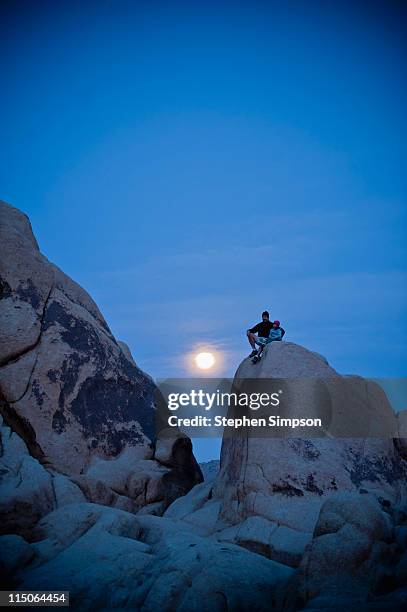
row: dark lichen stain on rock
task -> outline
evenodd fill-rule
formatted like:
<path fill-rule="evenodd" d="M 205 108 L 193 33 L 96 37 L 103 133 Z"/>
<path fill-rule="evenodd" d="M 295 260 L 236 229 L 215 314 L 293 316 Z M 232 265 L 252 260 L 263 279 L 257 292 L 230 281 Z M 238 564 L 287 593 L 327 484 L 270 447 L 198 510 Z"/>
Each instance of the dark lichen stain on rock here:
<path fill-rule="evenodd" d="M 97 353 L 102 358 L 106 356 L 101 346 L 101 342 L 93 326 L 88 322 L 83 319 L 80 319 L 69 314 L 60 303 L 54 300 L 48 307 L 46 311 L 44 320 L 43 331 L 58 323 L 65 330 L 61 332 L 62 340 L 72 348 L 72 349 L 86 353 Z"/>
<path fill-rule="evenodd" d="M 59 398 L 58 402 L 61 409 L 68 403 L 69 396 L 72 394 L 79 379 L 81 366 L 89 361 L 89 357 L 85 355 L 77 353 L 72 353 L 63 363 L 59 375 L 59 379 L 61 386 Z"/>
<path fill-rule="evenodd" d="M 41 295 L 34 284 L 31 279 L 27 279 L 24 283 L 18 286 L 16 292 L 19 298 L 24 301 L 29 302 L 36 311 L 40 306 L 42 302 Z"/>
<path fill-rule="evenodd" d="M 62 304 L 54 300 L 48 307 L 44 322 L 44 331 L 58 323 L 62 340 L 73 350 L 64 361 L 60 370 L 48 370 L 48 377 L 51 381 L 60 383 L 59 410 L 54 414 L 53 427 L 57 433 L 62 433 L 66 427 L 68 412 L 73 415 L 82 428 L 85 437 L 93 448 L 96 439 L 97 446 L 110 455 L 115 456 L 128 444 L 134 445 L 143 442 L 142 430 L 150 440 L 154 441 L 155 437 L 153 398 L 154 383 L 119 352 L 115 353 L 113 347 L 104 341 L 90 322 L 69 314 Z M 81 367 L 90 362 L 93 373 L 76 389 L 81 378 Z"/>
<path fill-rule="evenodd" d="M 352 467 L 346 469 L 350 475 L 351 480 L 358 488 L 363 481 L 377 482 L 381 479 L 390 484 L 404 478 L 403 467 L 400 462 L 393 457 L 377 455 L 376 457 L 365 457 L 360 453 L 351 451 L 352 461 Z"/>
<path fill-rule="evenodd" d="M 8 298 L 12 296 L 12 291 L 10 285 L 4 279 L 0 277 L 0 299 L 4 299 Z"/>
<path fill-rule="evenodd" d="M 61 434 L 65 431 L 67 423 L 67 419 L 65 417 L 62 409 L 58 409 L 54 414 L 52 420 L 52 427 L 53 429 L 56 433 Z"/>
<path fill-rule="evenodd" d="M 86 438 L 96 438 L 101 444 L 105 451 L 115 456 L 128 444 L 135 445 L 142 442 L 143 438 L 137 427 L 137 423 L 141 423 L 144 433 L 153 441 L 155 437 L 154 424 L 154 411 L 151 404 L 152 398 L 152 388 L 148 398 L 141 397 L 140 385 L 121 377 L 105 379 L 99 375 L 89 378 L 83 383 L 76 397 L 71 403 L 71 411 L 82 427 Z M 111 424 L 115 422 L 115 428 Z"/>
<path fill-rule="evenodd" d="M 56 383 L 59 379 L 59 370 L 55 369 L 51 369 L 47 371 L 47 376 L 51 382 Z"/>
<path fill-rule="evenodd" d="M 36 401 L 37 405 L 41 408 L 44 402 L 45 393 L 44 392 L 40 390 L 40 385 L 38 380 L 34 380 L 32 383 L 31 390 L 32 393 L 36 399 Z"/>
<path fill-rule="evenodd" d="M 328 489 L 333 490 L 338 490 L 338 488 L 337 483 L 335 478 L 332 478 L 330 485 L 328 488 Z"/>
<path fill-rule="evenodd" d="M 290 497 L 297 496 L 304 496 L 303 491 L 295 487 L 287 482 L 283 482 L 279 483 L 272 484 L 272 489 L 273 493 L 279 493 Z"/>
<path fill-rule="evenodd" d="M 307 440 L 299 439 L 294 439 L 289 441 L 289 443 L 295 452 L 305 459 L 312 460 L 316 460 L 320 456 L 320 452 L 311 441 Z"/>
<path fill-rule="evenodd" d="M 323 494 L 323 490 L 316 485 L 314 476 L 312 473 L 307 476 L 305 487 L 305 491 L 306 490 L 312 493 L 317 493 L 315 494 L 321 495 Z"/>

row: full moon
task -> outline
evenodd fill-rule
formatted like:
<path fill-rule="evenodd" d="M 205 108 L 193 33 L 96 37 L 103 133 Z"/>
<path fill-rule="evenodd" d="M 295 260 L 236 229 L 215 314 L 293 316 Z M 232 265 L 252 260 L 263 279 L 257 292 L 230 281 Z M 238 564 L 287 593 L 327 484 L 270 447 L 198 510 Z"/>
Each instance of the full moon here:
<path fill-rule="evenodd" d="M 195 357 L 195 361 L 198 368 L 203 369 L 205 370 L 210 368 L 214 365 L 215 361 L 215 358 L 213 354 L 209 352 L 200 352 L 202 353 L 198 353 Z"/>

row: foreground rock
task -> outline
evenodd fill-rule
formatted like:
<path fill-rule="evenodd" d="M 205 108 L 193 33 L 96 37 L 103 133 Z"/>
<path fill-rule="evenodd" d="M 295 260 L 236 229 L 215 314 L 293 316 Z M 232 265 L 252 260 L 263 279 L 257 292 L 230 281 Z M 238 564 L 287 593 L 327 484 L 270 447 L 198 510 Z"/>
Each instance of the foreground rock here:
<path fill-rule="evenodd" d="M 342 609 L 351 603 L 359 602 L 359 609 L 376 610 L 403 610 L 407 602 L 407 581 L 399 575 L 405 556 L 405 546 L 400 546 L 394 536 L 394 524 L 400 518 L 388 513 L 384 513 L 375 499 L 367 497 L 361 503 L 360 494 L 344 494 L 339 498 L 326 501 L 321 510 L 314 532 L 312 542 L 307 546 L 298 571 L 291 583 L 291 607 L 302 607 L 309 600 L 308 608 L 327 608 Z"/>
<path fill-rule="evenodd" d="M 1 527 L 0 533 L 13 534 L 28 536 L 31 532 L 33 525 L 41 518 L 57 507 L 73 501 L 85 501 L 85 497 L 77 486 L 62 474 L 53 474 L 47 470 L 34 458 L 30 455 L 24 442 L 21 438 L 2 422 L 2 418 L 0 415 L 0 505 Z"/>
<path fill-rule="evenodd" d="M 198 536 L 185 526 L 176 526 L 172 521 L 157 517 L 137 517 L 125 512 L 92 504 L 71 504 L 52 513 L 39 524 L 33 536 L 37 541 L 31 545 L 37 559 L 21 570 L 19 589 L 46 589 L 50 586 L 71 591 L 71 605 L 80 610 L 122 608 L 171 611 L 175 610 L 243 610 L 253 606 L 259 610 L 274 609 L 282 596 L 282 587 L 293 573 L 289 568 L 269 561 L 231 544 L 223 545 Z"/>
<path fill-rule="evenodd" d="M 8 426 L 24 440 L 29 455 L 51 470 L 69 476 L 73 487 L 83 493 L 88 500 L 123 507 L 133 512 L 147 505 L 150 512 L 160 513 L 178 496 L 184 494 L 203 477 L 193 455 L 190 440 L 184 436 L 173 439 L 170 448 L 166 440 L 164 456 L 160 449 L 164 445 L 155 437 L 154 382 L 136 366 L 126 345 L 117 342 L 92 298 L 78 285 L 44 257 L 40 252 L 27 217 L 17 209 L 0 202 L 0 242 L 2 246 L 0 274 L 0 413 Z M 24 532 L 30 520 L 35 521 L 46 509 L 41 502 L 35 511 L 28 510 L 21 520 L 20 531 Z M 28 458 L 19 469 L 24 480 L 28 482 Z"/>
<path fill-rule="evenodd" d="M 293 573 L 289 567 L 273 562 L 233 544 L 223 544 L 201 536 L 194 525 L 144 514 L 146 506 L 136 515 L 120 508 L 121 497 L 104 499 L 109 505 L 88 502 L 79 486 L 68 477 L 47 469 L 31 456 L 23 440 L 2 423 L 0 440 L 2 485 L 0 492 L 0 510 L 4 535 L 0 537 L 0 582 L 2 587 L 35 590 L 66 590 L 70 592 L 71 606 L 78 610 L 92 610 L 118 608 L 141 609 L 146 611 L 165 610 L 243 610 L 253 607 L 257 610 L 280 609 L 285 596 L 284 587 Z M 106 486 L 104 494 L 111 495 L 112 491 Z"/>
<path fill-rule="evenodd" d="M 327 398 L 344 419 L 369 419 L 372 423 L 367 423 L 375 437 L 364 438 L 300 437 L 256 437 L 248 430 L 237 436 L 223 438 L 220 472 L 214 480 L 195 487 L 190 493 L 174 502 L 165 513 L 165 517 L 194 527 L 199 533 L 217 541 L 232 542 L 275 561 L 298 569 L 295 581 L 287 591 L 290 609 L 302 608 L 310 599 L 326 602 L 320 607 L 331 607 L 324 598 L 336 586 L 336 595 L 345 588 L 347 601 L 358 593 L 362 602 L 375 601 L 389 591 L 396 594 L 387 603 L 380 599 L 381 605 L 398 606 L 405 595 L 400 591 L 407 540 L 395 539 L 395 532 L 402 533 L 407 527 L 406 465 L 403 439 L 398 437 L 393 440 L 392 433 L 397 427 L 397 420 L 381 388 L 358 377 L 346 378 L 345 395 L 347 402 L 340 404 L 343 380 L 329 365 L 324 358 L 292 343 L 269 344 L 258 370 L 246 359 L 235 374 L 238 382 L 257 377 L 284 378 L 284 374 L 299 381 L 293 391 L 302 390 L 295 402 L 297 416 L 320 413 L 319 397 Z M 341 424 L 335 412 L 330 420 L 336 428 Z M 315 387 L 308 383 L 306 379 L 315 379 Z"/>

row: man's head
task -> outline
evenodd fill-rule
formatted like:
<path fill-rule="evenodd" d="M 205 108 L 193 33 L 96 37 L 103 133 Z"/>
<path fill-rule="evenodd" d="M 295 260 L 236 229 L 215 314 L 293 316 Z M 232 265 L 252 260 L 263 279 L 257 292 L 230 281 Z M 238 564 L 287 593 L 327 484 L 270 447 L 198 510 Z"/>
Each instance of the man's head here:
<path fill-rule="evenodd" d="M 264 311 L 262 314 L 262 320 L 265 321 L 269 321 L 269 313 L 268 311 Z"/>
<path fill-rule="evenodd" d="M 280 327 L 280 321 L 276 320 L 273 323 L 273 328 L 275 328 L 275 329 Z"/>

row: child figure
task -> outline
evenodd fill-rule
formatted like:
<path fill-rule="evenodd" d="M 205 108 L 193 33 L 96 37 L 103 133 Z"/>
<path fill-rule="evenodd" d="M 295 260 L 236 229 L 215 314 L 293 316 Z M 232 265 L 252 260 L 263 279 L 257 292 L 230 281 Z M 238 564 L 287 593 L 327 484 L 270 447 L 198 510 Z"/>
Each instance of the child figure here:
<path fill-rule="evenodd" d="M 269 333 L 269 338 L 259 337 L 256 338 L 255 342 L 260 348 L 256 350 L 256 354 L 253 355 L 252 361 L 255 365 L 261 358 L 261 356 L 265 346 L 269 343 L 273 341 L 281 341 L 286 331 L 280 326 L 280 321 L 276 320 L 273 323 Z"/>

